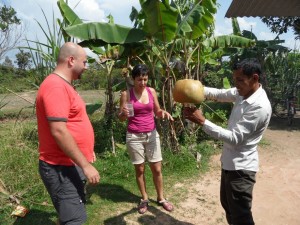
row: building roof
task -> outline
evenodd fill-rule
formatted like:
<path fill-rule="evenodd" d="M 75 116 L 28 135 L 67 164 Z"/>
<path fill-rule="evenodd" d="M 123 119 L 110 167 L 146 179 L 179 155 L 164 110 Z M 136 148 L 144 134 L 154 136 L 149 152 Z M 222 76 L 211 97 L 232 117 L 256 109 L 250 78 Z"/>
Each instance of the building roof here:
<path fill-rule="evenodd" d="M 232 17 L 251 17 L 249 16 L 256 17 L 271 16 L 280 17 L 287 17 L 291 16 L 293 17 L 300 16 L 300 0 L 233 0 L 225 16 L 229 18 Z"/>

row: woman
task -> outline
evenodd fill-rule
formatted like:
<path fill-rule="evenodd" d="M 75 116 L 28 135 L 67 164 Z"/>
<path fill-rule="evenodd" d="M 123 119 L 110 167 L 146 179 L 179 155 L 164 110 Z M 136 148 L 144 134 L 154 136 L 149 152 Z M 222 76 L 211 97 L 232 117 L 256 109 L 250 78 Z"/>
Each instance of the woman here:
<path fill-rule="evenodd" d="M 132 71 L 132 77 L 134 81 L 134 87 L 121 93 L 119 118 L 122 122 L 128 119 L 128 124 L 126 136 L 126 143 L 130 158 L 135 167 L 136 179 L 142 198 L 138 207 L 138 213 L 143 214 L 147 211 L 149 202 L 146 190 L 145 171 L 145 161 L 147 160 L 149 163 L 153 178 L 157 194 L 157 203 L 162 206 L 166 211 L 173 211 L 173 205 L 164 198 L 163 191 L 163 181 L 161 167 L 162 156 L 161 151 L 159 135 L 156 130 L 154 116 L 164 119 L 173 120 L 172 116 L 167 112 L 160 108 L 156 92 L 153 88 L 147 87 L 149 68 L 145 65 L 136 65 Z M 126 105 L 129 102 L 133 104 L 134 116 L 128 116 L 131 115 Z"/>

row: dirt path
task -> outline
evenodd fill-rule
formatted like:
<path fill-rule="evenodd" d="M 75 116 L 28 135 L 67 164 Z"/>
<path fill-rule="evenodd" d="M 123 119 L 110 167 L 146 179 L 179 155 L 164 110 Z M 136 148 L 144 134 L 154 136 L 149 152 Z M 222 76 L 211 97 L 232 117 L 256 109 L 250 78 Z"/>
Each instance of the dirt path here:
<path fill-rule="evenodd" d="M 260 165 L 260 170 L 257 175 L 257 180 L 254 189 L 253 214 L 256 225 L 299 225 L 300 223 L 300 157 L 300 116 L 298 113 L 298 118 L 296 118 L 292 127 L 288 127 L 285 121 L 279 119 L 273 118 L 267 131 L 265 132 L 263 140 L 259 147 Z M 133 225 L 145 224 L 150 225 L 225 225 L 227 224 L 224 212 L 220 204 L 219 199 L 220 169 L 220 155 L 217 155 L 212 158 L 210 171 L 193 183 L 182 183 L 175 185 L 172 189 L 166 191 L 167 195 L 172 195 L 173 200 L 180 199 L 184 196 L 187 196 L 180 202 L 175 204 L 175 210 L 170 213 L 160 209 L 151 206 L 146 214 L 140 215 L 134 213 L 124 216 L 124 224 Z"/>
<path fill-rule="evenodd" d="M 294 130 L 290 129 L 286 130 L 277 129 L 272 125 L 264 137 L 272 144 L 261 150 L 261 169 L 258 175 L 257 185 L 256 185 L 253 211 L 258 225 L 269 224 L 268 221 L 275 221 L 271 224 L 278 225 L 299 225 L 300 223 L 300 174 L 300 133 L 299 128 L 300 124 L 300 119 L 298 118 L 294 127 L 298 126 L 298 130 Z"/>
<path fill-rule="evenodd" d="M 285 122 L 274 118 L 264 136 L 264 144 L 259 146 L 260 164 L 260 170 L 257 175 L 257 181 L 254 188 L 253 215 L 257 225 L 299 225 L 300 223 L 300 164 L 300 118 L 295 119 L 295 124 L 291 127 L 286 126 Z M 187 199 L 179 205 L 174 212 L 175 217 L 180 221 L 187 222 L 179 224 L 210 225 L 220 225 L 227 224 L 224 212 L 219 202 L 219 193 L 220 171 L 219 155 L 212 158 L 212 168 L 210 172 L 190 187 Z"/>

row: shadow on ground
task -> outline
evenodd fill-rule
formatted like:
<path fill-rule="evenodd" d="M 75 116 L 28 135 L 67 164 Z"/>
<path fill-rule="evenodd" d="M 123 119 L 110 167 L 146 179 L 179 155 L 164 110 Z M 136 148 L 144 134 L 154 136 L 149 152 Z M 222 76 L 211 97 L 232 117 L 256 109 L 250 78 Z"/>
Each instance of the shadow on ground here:
<path fill-rule="evenodd" d="M 136 195 L 125 189 L 120 185 L 106 183 L 102 183 L 96 188 L 91 187 L 88 192 L 92 195 L 93 194 L 97 194 L 103 199 L 110 200 L 116 203 L 133 203 L 135 207 L 130 207 L 126 209 L 117 215 L 113 216 L 109 218 L 104 221 L 104 225 L 121 225 L 132 224 L 130 220 L 135 224 L 146 225 L 193 225 L 193 224 L 176 220 L 172 215 L 173 212 L 169 213 L 165 211 L 162 207 L 156 205 L 155 201 L 150 199 L 148 210 L 145 214 L 141 215 L 137 213 L 136 204 L 140 201 L 140 197 Z M 90 200 L 87 197 L 88 205 Z"/>
<path fill-rule="evenodd" d="M 300 113 L 298 112 L 295 116 L 291 125 L 288 125 L 288 123 L 287 119 L 277 118 L 279 117 L 273 116 L 272 117 L 269 125 L 269 129 L 274 130 L 287 130 L 291 131 L 296 130 L 300 130 Z"/>
<path fill-rule="evenodd" d="M 50 218 L 54 218 L 57 216 L 55 212 L 52 213 L 39 210 L 35 209 L 33 209 L 25 216 L 27 217 L 21 218 L 22 217 L 17 218 L 15 222 L 12 224 L 17 225 L 53 225 L 57 224 Z M 2 224 L 1 221 L 0 224 Z"/>
<path fill-rule="evenodd" d="M 139 215 L 137 219 L 138 224 L 143 225 L 193 225 L 193 224 L 186 222 L 180 221 L 176 219 L 172 216 L 172 213 L 166 213 L 160 210 L 155 207 L 150 205 L 148 208 L 148 212 L 142 215 Z M 117 225 L 115 224 L 121 225 L 132 224 L 127 220 L 125 218 L 127 215 L 137 213 L 135 208 L 132 209 L 123 213 L 119 215 L 108 219 L 104 221 L 104 225 Z"/>
<path fill-rule="evenodd" d="M 87 203 L 87 204 L 91 203 L 89 199 L 91 195 L 95 194 L 99 195 L 102 199 L 106 199 L 112 201 L 116 203 L 123 202 L 131 203 L 135 203 L 139 202 L 140 198 L 136 195 L 125 189 L 124 188 L 123 186 L 114 184 L 104 183 L 100 183 L 100 184 L 94 187 L 92 186 L 88 186 Z"/>

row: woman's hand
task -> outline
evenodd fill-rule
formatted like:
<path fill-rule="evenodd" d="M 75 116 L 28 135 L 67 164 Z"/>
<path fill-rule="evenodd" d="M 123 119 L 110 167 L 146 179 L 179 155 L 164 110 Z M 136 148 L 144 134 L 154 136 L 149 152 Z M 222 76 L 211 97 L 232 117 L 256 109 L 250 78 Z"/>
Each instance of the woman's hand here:
<path fill-rule="evenodd" d="M 174 121 L 173 117 L 166 111 L 165 110 L 161 110 L 160 114 L 161 112 L 160 118 L 169 120 Z"/>
<path fill-rule="evenodd" d="M 129 116 L 129 111 L 126 105 L 126 103 L 122 108 L 119 114 L 119 117 L 126 118 L 124 117 L 128 118 Z"/>

